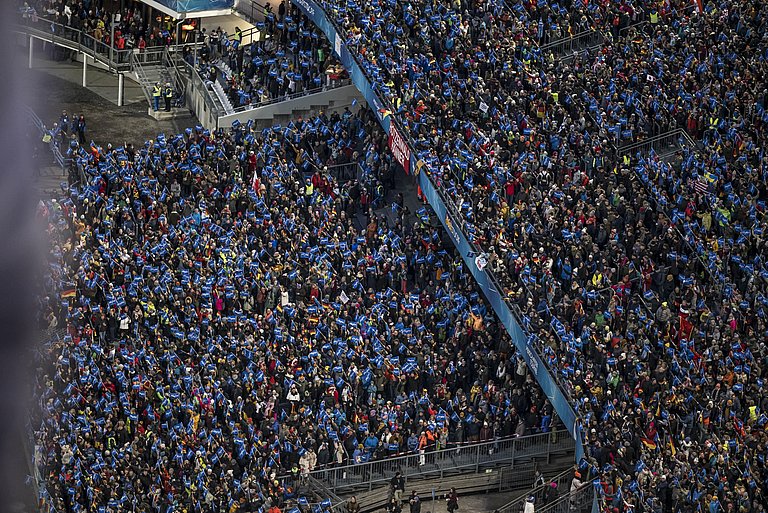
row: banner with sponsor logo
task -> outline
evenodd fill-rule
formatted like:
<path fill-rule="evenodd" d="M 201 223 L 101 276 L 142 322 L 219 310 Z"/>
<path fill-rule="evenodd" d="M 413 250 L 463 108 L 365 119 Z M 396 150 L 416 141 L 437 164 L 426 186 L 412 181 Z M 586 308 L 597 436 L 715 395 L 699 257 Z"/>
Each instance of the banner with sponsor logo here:
<path fill-rule="evenodd" d="M 388 145 L 398 163 L 402 166 L 406 174 L 410 174 L 410 164 L 411 154 L 409 146 L 394 124 L 391 124 L 388 139 Z"/>

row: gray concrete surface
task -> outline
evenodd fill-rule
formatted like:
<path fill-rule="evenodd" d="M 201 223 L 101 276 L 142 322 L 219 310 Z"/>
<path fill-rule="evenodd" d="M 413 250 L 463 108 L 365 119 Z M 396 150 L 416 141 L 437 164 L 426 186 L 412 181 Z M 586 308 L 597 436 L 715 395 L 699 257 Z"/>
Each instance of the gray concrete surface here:
<path fill-rule="evenodd" d="M 100 94 L 109 88 L 113 88 L 115 102 L 117 97 L 117 80 L 114 76 L 114 85 L 107 84 L 106 79 L 102 90 L 93 91 L 80 86 L 81 68 L 76 69 L 66 63 L 42 62 L 32 70 L 24 70 L 24 82 L 29 84 L 30 92 L 29 96 L 32 108 L 46 125 L 50 126 L 58 120 L 63 109 L 70 114 L 84 114 L 87 126 L 86 137 L 89 142 L 92 138 L 98 145 L 131 143 L 138 146 L 160 133 L 173 134 L 181 132 L 187 127 L 197 125 L 197 119 L 190 114 L 186 117 L 162 121 L 158 121 L 147 115 L 147 103 L 142 93 L 141 100 L 120 107 Z M 88 70 L 91 76 L 97 73 L 109 74 L 92 69 Z"/>
<path fill-rule="evenodd" d="M 46 58 L 47 54 L 40 50 L 36 54 L 33 64 L 33 68 L 58 78 L 71 82 L 76 85 L 81 86 L 82 82 L 82 62 L 69 60 L 53 60 Z M 86 74 L 86 82 L 89 89 L 106 100 L 117 105 L 118 95 L 118 76 L 107 72 L 89 64 Z M 126 72 L 124 83 L 124 104 L 129 105 L 139 103 L 148 104 L 139 84 L 132 79 L 132 75 Z"/>

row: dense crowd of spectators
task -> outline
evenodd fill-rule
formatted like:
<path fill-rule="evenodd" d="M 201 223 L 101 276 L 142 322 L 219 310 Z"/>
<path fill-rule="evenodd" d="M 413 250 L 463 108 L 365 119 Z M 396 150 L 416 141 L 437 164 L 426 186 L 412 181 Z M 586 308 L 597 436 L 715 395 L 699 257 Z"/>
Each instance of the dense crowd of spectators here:
<path fill-rule="evenodd" d="M 245 34 L 237 28 L 233 34 L 217 31 L 209 36 L 209 44 L 200 54 L 198 69 L 210 80 L 221 80 L 232 105 L 236 108 L 255 106 L 272 100 L 337 86 L 343 83 L 349 76 L 334 56 L 325 35 L 294 7 L 287 11 L 283 1 L 275 14 L 269 10 L 265 13 L 265 21 L 256 23 L 255 30 Z"/>
<path fill-rule="evenodd" d="M 85 147 L 72 140 L 69 149 L 89 183 L 71 186 L 62 198 L 40 204 L 51 240 L 48 296 L 41 301 L 41 324 L 54 336 L 42 355 L 38 389 L 41 411 L 35 422 L 51 503 L 59 513 L 121 508 L 142 511 L 256 511 L 307 504 L 301 477 L 316 468 L 357 463 L 407 452 L 427 452 L 457 444 L 550 431 L 556 421 L 550 405 L 480 296 L 459 258 L 423 209 L 411 214 L 401 196 L 394 199 L 394 220 L 362 208 L 369 194 L 354 177 L 339 181 L 325 168 L 339 151 L 377 177 L 393 165 L 373 112 L 364 109 L 297 121 L 257 132 L 250 124 L 212 133 L 199 126 L 170 138 L 162 135 L 140 147 Z"/>
<path fill-rule="evenodd" d="M 143 4 L 137 1 L 129 0 L 125 2 L 123 10 L 119 12 L 111 12 L 96 5 L 101 3 L 88 0 L 28 0 L 20 3 L 20 11 L 31 21 L 45 20 L 82 32 L 109 48 L 112 35 L 112 25 L 113 15 L 120 14 L 120 21 L 116 23 L 114 34 L 114 47 L 118 50 L 133 50 L 141 51 L 147 47 L 171 45 L 176 43 L 175 23 L 171 20 L 153 20 L 145 19 L 142 14 Z M 54 32 L 61 30 L 53 26 L 45 28 Z M 83 44 L 90 45 L 93 40 L 83 40 Z M 104 49 L 96 48 L 97 52 Z"/>
<path fill-rule="evenodd" d="M 506 284 L 505 292 L 525 327 L 537 337 L 542 353 L 576 409 L 585 434 L 588 457 L 583 464 L 600 473 L 605 507 L 614 510 L 766 510 L 768 401 L 761 391 L 768 352 L 766 324 L 765 211 L 767 161 L 764 154 L 766 89 L 764 84 L 767 5 L 750 2 L 708 2 L 702 14 L 689 2 L 637 5 L 607 3 L 583 13 L 588 19 L 582 27 L 607 31 L 616 22 L 604 14 L 619 9 L 625 19 L 598 50 L 562 60 L 540 49 L 541 35 L 529 25 L 531 4 L 404 2 L 328 2 L 324 4 L 383 98 L 391 98 L 391 108 L 450 205 L 462 217 L 465 234 L 490 256 L 489 265 Z M 697 143 L 671 154 L 622 152 L 621 147 L 680 128 Z"/>
<path fill-rule="evenodd" d="M 762 393 L 768 354 L 766 241 L 765 70 L 768 5 L 745 0 L 707 2 L 701 14 L 691 2 L 451 2 L 326 1 L 324 5 L 407 135 L 473 242 L 489 254 L 489 265 L 505 286 L 503 291 L 580 417 L 587 454 L 580 471 L 598 481 L 605 511 L 764 511 L 768 505 L 768 397 Z M 430 445 L 530 432 L 552 418 L 551 406 L 530 386 L 517 390 L 531 380 L 455 256 L 428 223 L 387 222 L 369 213 L 366 227 L 356 227 L 353 219 L 366 193 L 323 172 L 333 142 L 369 166 L 392 166 L 370 112 L 341 119 L 317 118 L 258 133 L 240 125 L 232 133 L 211 135 L 197 129 L 170 140 L 159 138 L 138 151 L 76 149 L 93 171 L 93 185 L 45 208 L 57 245 L 51 252 L 55 298 L 75 274 L 74 294 L 64 307 L 51 298 L 43 305 L 49 327 L 67 325 L 68 337 L 52 345 L 44 429 L 47 457 L 55 497 L 69 510 L 126 497 L 147 468 L 166 469 L 143 479 L 160 485 L 151 505 L 158 511 L 180 500 L 193 509 L 233 504 L 254 488 L 267 500 L 289 500 L 284 483 L 271 477 L 323 463 L 356 461 Z M 606 33 L 605 44 L 566 61 L 540 46 L 587 29 Z M 624 146 L 682 128 L 695 143 L 672 154 L 621 150 Z M 120 481 L 113 498 L 101 496 L 83 475 Z M 112 451 L 110 465 L 136 466 L 140 472 L 102 475 L 106 448 Z"/>

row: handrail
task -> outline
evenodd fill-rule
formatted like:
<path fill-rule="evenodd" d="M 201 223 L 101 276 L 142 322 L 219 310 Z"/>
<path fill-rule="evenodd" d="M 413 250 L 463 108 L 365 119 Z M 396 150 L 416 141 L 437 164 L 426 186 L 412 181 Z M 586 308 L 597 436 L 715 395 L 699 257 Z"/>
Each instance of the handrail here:
<path fill-rule="evenodd" d="M 325 86 L 309 89 L 299 92 L 275 98 L 272 98 L 266 101 L 258 103 L 253 103 L 235 108 L 233 114 L 237 114 L 279 103 L 285 102 L 311 95 L 336 89 L 350 85 L 352 81 L 349 79 L 338 80 L 339 83 L 334 86 Z"/>
<path fill-rule="evenodd" d="M 223 104 L 221 110 L 211 96 L 212 92 L 207 86 L 195 67 L 194 67 L 181 58 L 181 65 L 184 73 L 189 79 L 192 84 L 197 90 L 201 91 L 201 96 L 208 109 L 212 114 L 213 118 L 217 120 L 223 115 Z"/>
<path fill-rule="evenodd" d="M 595 493 L 595 488 L 591 481 L 583 484 L 571 493 L 570 489 L 566 494 L 560 496 L 553 502 L 536 508 L 536 513 L 579 513 L 585 506 L 589 505 L 593 502 Z M 519 513 L 512 511 L 507 511 L 506 513 Z"/>
<path fill-rule="evenodd" d="M 606 39 L 605 35 L 601 32 L 597 30 L 591 30 L 577 34 L 572 37 L 562 39 L 545 45 L 540 48 L 543 52 L 555 54 L 559 58 L 566 59 L 584 51 L 589 51 L 600 47 L 605 43 Z"/>
<path fill-rule="evenodd" d="M 529 497 L 533 496 L 538 502 L 543 496 L 545 491 L 550 487 L 552 482 L 557 483 L 558 489 L 562 490 L 561 484 L 567 484 L 569 487 L 573 477 L 573 468 L 568 469 L 550 478 L 545 480 L 545 483 L 534 488 L 514 499 L 497 509 L 497 513 L 518 513 L 524 508 L 522 507 Z"/>
<path fill-rule="evenodd" d="M 89 55 L 95 60 L 105 65 L 114 72 L 130 69 L 130 54 L 135 50 L 131 49 L 119 50 L 96 39 L 83 31 L 69 27 L 45 18 L 37 16 L 34 21 L 28 18 L 23 19 L 23 21 L 14 25 L 18 31 L 41 39 L 50 42 L 55 45 L 66 47 Z M 36 28 L 33 23 L 41 24 Z"/>
<path fill-rule="evenodd" d="M 156 57 L 158 64 L 162 59 L 162 55 L 165 50 L 177 51 L 186 46 L 190 43 L 147 47 L 142 49 L 134 48 L 128 48 L 121 50 L 96 39 L 85 32 L 37 15 L 34 20 L 30 18 L 25 18 L 14 24 L 15 30 L 20 33 L 32 36 L 53 44 L 86 54 L 107 67 L 113 72 L 132 70 L 132 62 L 148 63 L 150 56 Z M 137 60 L 133 61 L 132 56 L 137 55 Z"/>
<path fill-rule="evenodd" d="M 182 77 L 177 65 L 177 59 L 171 58 L 171 50 L 166 46 L 162 56 L 162 63 L 164 67 L 169 73 L 171 79 L 172 79 L 175 90 L 181 95 L 185 94 L 186 90 L 186 82 Z"/>
<path fill-rule="evenodd" d="M 146 84 L 148 81 L 143 67 L 140 62 L 138 62 L 137 56 L 135 53 L 131 55 L 132 66 L 133 70 L 136 74 L 139 79 L 140 86 L 145 98 L 150 106 L 154 105 L 153 104 L 152 98 L 149 90 Z"/>
<path fill-rule="evenodd" d="M 583 38 L 588 35 L 591 35 L 598 31 L 594 29 L 590 29 L 578 33 L 571 36 L 564 37 L 547 43 L 538 47 L 542 50 L 547 50 L 553 47 L 561 45 L 570 41 Z"/>
<path fill-rule="evenodd" d="M 665 142 L 671 140 L 675 141 L 682 137 L 686 139 L 686 142 L 689 142 L 690 146 L 695 146 L 695 143 L 690 138 L 685 130 L 679 128 L 668 132 L 650 137 L 642 140 L 618 146 L 618 152 L 621 154 L 637 153 L 638 149 L 644 147 L 652 148 L 660 142 Z"/>
<path fill-rule="evenodd" d="M 244 16 L 253 24 L 257 19 L 255 15 L 257 12 L 263 15 L 266 5 L 258 3 L 254 0 L 237 0 L 235 3 L 235 10 L 240 13 Z M 248 4 L 250 7 L 250 14 L 245 10 L 240 7 L 245 7 L 241 4 Z M 257 6 L 260 9 L 256 9 Z"/>
<path fill-rule="evenodd" d="M 552 452 L 571 451 L 574 447 L 574 441 L 565 430 L 518 437 L 510 437 L 483 442 L 457 445 L 448 448 L 430 452 L 412 453 L 376 461 L 314 470 L 309 474 L 324 483 L 337 492 L 344 489 L 365 486 L 370 490 L 375 484 L 389 481 L 396 471 L 400 471 L 406 480 L 448 470 L 467 468 L 474 468 L 476 473 L 483 466 L 518 460 L 522 458 L 529 459 L 535 456 L 549 456 Z"/>
<path fill-rule="evenodd" d="M 67 168 L 71 159 L 63 157 L 54 137 L 48 144 L 56 162 L 63 170 Z M 38 129 L 40 136 L 45 136 L 45 134 L 49 133 L 45 125 L 33 110 L 28 106 L 24 106 L 27 115 L 33 123 Z"/>

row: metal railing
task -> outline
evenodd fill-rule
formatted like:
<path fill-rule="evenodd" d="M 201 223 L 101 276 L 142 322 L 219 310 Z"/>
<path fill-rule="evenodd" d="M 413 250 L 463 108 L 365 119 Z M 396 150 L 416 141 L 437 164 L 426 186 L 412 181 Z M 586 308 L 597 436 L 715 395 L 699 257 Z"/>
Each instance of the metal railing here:
<path fill-rule="evenodd" d="M 63 156 L 54 136 L 53 136 L 48 144 L 53 156 L 54 160 L 61 168 L 63 170 L 67 169 L 70 165 L 71 159 Z M 42 137 L 49 133 L 44 123 L 30 107 L 26 106 L 24 108 L 30 121 L 37 127 L 41 138 Z"/>
<path fill-rule="evenodd" d="M 668 151 L 672 148 L 694 147 L 695 143 L 683 129 L 676 129 L 669 132 L 655 136 L 636 142 L 623 145 L 618 147 L 619 156 L 628 155 L 632 158 L 638 154 L 647 155 L 653 150 L 657 153 Z"/>
<path fill-rule="evenodd" d="M 180 51 L 176 48 L 171 48 L 167 47 L 163 50 L 161 63 L 166 71 L 175 91 L 182 96 L 186 93 L 186 81 L 179 67 L 179 60 L 183 61 L 183 58 L 178 58 Z"/>
<path fill-rule="evenodd" d="M 146 75 L 145 71 L 141 62 L 138 61 L 136 52 L 131 55 L 131 60 L 132 68 L 141 86 L 141 89 L 150 107 L 153 107 L 153 102 L 150 81 Z"/>
<path fill-rule="evenodd" d="M 150 47 L 142 49 L 137 49 L 132 52 L 132 56 L 135 60 L 135 62 L 148 65 L 160 65 L 162 62 L 164 52 L 169 48 L 165 46 L 159 46 L 157 47 Z"/>
<path fill-rule="evenodd" d="M 369 490 L 380 484 L 388 482 L 400 470 L 407 484 L 407 480 L 441 477 L 447 471 L 472 468 L 475 473 L 484 468 L 504 464 L 513 465 L 521 460 L 529 460 L 535 457 L 545 457 L 549 459 L 552 453 L 569 452 L 574 449 L 574 441 L 565 430 L 522 437 L 515 437 L 453 447 L 436 451 L 405 455 L 388 459 L 321 470 L 315 470 L 309 474 L 337 493 L 342 493 L 346 489 L 359 489 L 364 486 Z"/>
<path fill-rule="evenodd" d="M 556 58 L 561 58 L 583 51 L 599 47 L 605 43 L 606 39 L 604 34 L 596 30 L 591 30 L 579 33 L 571 37 L 566 38 L 550 43 L 541 46 L 541 51 L 545 54 L 550 53 L 554 54 Z"/>
<path fill-rule="evenodd" d="M 99 40 L 84 32 L 38 16 L 31 18 L 25 18 L 14 25 L 16 31 L 52 44 L 63 47 L 89 55 L 95 60 L 107 66 L 114 71 L 124 71 L 130 69 L 131 63 L 130 55 L 135 50 L 131 49 L 120 50 Z"/>
<path fill-rule="evenodd" d="M 535 513 L 585 513 L 592 510 L 595 499 L 595 487 L 590 481 L 572 492 L 567 493 L 558 497 L 555 501 L 539 507 L 536 502 Z M 499 510 L 499 513 L 519 513 L 521 510 Z"/>
<path fill-rule="evenodd" d="M 569 490 L 573 477 L 573 469 L 568 469 L 546 480 L 544 484 L 538 486 L 533 488 L 529 491 L 504 505 L 498 509 L 498 513 L 518 513 L 523 510 L 526 502 L 529 497 L 534 497 L 536 505 L 541 504 L 547 490 L 551 487 L 552 482 L 556 483 L 558 491 Z"/>
<path fill-rule="evenodd" d="M 223 107 L 218 106 L 212 95 L 213 91 L 209 89 L 205 82 L 196 69 L 186 61 L 178 58 L 178 53 L 175 53 L 170 56 L 175 59 L 178 68 L 181 75 L 187 78 L 187 90 L 188 104 L 191 100 L 190 96 L 193 95 L 203 101 L 201 104 L 192 109 L 195 113 L 200 121 L 205 123 L 204 119 L 210 119 L 208 123 L 213 128 L 218 128 L 218 119 L 224 115 Z"/>
<path fill-rule="evenodd" d="M 235 10 L 246 18 L 249 22 L 254 23 L 264 20 L 264 17 L 266 5 L 259 3 L 254 0 L 237 0 L 235 3 Z"/>

